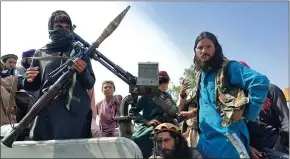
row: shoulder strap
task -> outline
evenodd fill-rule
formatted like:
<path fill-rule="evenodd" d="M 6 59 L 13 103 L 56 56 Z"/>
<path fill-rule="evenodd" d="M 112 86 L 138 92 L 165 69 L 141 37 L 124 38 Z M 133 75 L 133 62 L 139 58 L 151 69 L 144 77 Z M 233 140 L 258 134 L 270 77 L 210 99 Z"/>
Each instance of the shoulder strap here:
<path fill-rule="evenodd" d="M 70 57 L 56 56 L 47 56 L 43 57 L 27 57 L 27 59 L 41 60 L 46 61 L 60 60 L 64 59 L 68 59 Z"/>
<path fill-rule="evenodd" d="M 228 64 L 228 60 L 226 59 L 225 59 L 222 64 L 222 67 L 217 71 L 216 78 L 216 87 L 221 85 L 225 85 L 224 84 L 226 81 L 225 72 L 226 74 L 226 69 Z"/>
<path fill-rule="evenodd" d="M 179 108 L 175 107 L 169 105 L 162 99 L 158 96 L 154 96 L 156 97 L 149 97 L 158 107 L 160 109 L 168 116 L 171 117 L 176 118 L 178 114 L 178 109 Z"/>
<path fill-rule="evenodd" d="M 224 92 L 225 90 L 226 89 L 228 84 L 227 81 L 227 68 L 229 63 L 233 61 L 234 60 L 229 60 L 226 58 L 224 58 L 224 61 L 223 61 L 221 69 L 218 70 L 216 76 L 215 81 L 215 85 L 216 89 L 218 87 L 220 87 Z"/>

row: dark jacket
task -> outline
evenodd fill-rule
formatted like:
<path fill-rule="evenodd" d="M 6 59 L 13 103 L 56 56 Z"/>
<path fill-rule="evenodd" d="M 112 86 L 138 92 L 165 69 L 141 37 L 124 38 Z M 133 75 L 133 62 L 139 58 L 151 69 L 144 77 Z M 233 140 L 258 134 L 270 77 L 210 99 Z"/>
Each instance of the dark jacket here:
<path fill-rule="evenodd" d="M 262 109 L 256 122 L 248 122 L 248 127 L 250 135 L 250 139 L 251 145 L 261 151 L 264 147 L 272 148 L 279 136 L 281 136 L 283 142 L 288 148 L 289 142 L 289 111 L 285 97 L 283 92 L 280 88 L 273 84 L 269 84 L 269 91 L 267 97 L 269 102 L 267 106 L 263 105 L 263 109 Z"/>
<path fill-rule="evenodd" d="M 38 115 L 33 124 L 31 131 L 31 138 L 34 140 L 44 140 L 63 139 L 86 138 L 90 137 L 90 133 L 92 114 L 90 102 L 90 99 L 87 92 L 89 89 L 93 88 L 95 81 L 95 77 L 92 68 L 91 63 L 89 58 L 86 62 L 87 66 L 84 72 L 80 74 L 76 73 L 76 78 L 74 88 L 71 83 L 67 91 L 49 105 Z M 65 59 L 48 61 L 42 60 L 33 60 L 31 66 L 34 67 L 38 66 L 40 72 L 33 82 L 29 84 L 25 79 L 23 83 L 25 89 L 34 90 L 42 90 L 45 88 L 47 88 L 56 81 L 53 81 L 47 85 L 43 85 L 48 77 L 47 75 L 57 68 L 66 61 Z M 78 45 L 74 45 L 65 51 L 53 50 L 49 50 L 40 49 L 35 52 L 34 57 L 55 56 L 62 56 L 71 57 L 75 55 L 79 52 L 85 50 Z M 70 88 L 73 88 L 72 96 L 70 100 L 69 98 L 69 92 Z M 73 48 L 76 52 L 72 53 Z M 69 99 L 71 102 L 69 105 L 68 103 Z M 40 96 L 44 93 L 41 91 Z"/>

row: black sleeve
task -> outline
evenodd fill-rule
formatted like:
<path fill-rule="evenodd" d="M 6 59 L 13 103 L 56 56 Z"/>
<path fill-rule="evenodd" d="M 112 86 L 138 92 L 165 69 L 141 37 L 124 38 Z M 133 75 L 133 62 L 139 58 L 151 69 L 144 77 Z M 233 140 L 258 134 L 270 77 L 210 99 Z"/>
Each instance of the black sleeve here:
<path fill-rule="evenodd" d="M 139 113 L 143 110 L 146 103 L 146 97 L 141 97 L 138 101 L 136 105 L 136 107 L 132 107 L 129 111 L 130 116 L 132 116 L 134 121 L 137 123 L 141 123 L 143 124 L 147 122 L 147 121 L 144 117 L 144 116 Z"/>
<path fill-rule="evenodd" d="M 281 123 L 280 131 L 282 138 L 286 143 L 284 144 L 289 145 L 289 110 L 285 96 L 282 90 L 278 87 L 276 85 L 270 84 L 270 88 L 269 92 L 272 99 L 272 105 L 273 109 L 278 116 Z"/>

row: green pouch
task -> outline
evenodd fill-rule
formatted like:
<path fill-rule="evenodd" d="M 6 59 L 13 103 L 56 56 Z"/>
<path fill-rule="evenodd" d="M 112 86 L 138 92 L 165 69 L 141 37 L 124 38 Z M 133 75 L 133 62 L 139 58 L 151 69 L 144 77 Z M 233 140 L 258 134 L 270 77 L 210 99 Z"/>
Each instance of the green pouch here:
<path fill-rule="evenodd" d="M 144 125 L 140 125 L 140 127 L 134 132 L 132 136 L 132 140 L 134 140 L 142 137 L 143 136 L 150 134 L 151 134 L 154 129 L 154 126 L 152 126 L 148 127 L 147 125 L 143 124 Z"/>

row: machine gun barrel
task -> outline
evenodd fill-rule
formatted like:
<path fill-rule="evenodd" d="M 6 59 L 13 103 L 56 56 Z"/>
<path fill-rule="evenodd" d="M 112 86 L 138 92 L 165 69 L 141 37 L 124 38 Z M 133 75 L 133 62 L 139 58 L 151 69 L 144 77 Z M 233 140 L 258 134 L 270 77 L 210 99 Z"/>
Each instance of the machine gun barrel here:
<path fill-rule="evenodd" d="M 129 84 L 135 84 L 137 79 L 137 78 L 128 72 L 124 70 L 124 69 L 117 65 L 105 56 L 100 52 L 97 50 L 95 50 L 91 56 L 92 56 L 91 58 L 99 62 L 113 73 L 120 78 L 126 83 Z M 89 47 L 92 46 L 77 34 L 74 32 L 73 31 L 74 38 L 78 41 L 85 47 Z"/>
<path fill-rule="evenodd" d="M 25 116 L 19 123 L 16 128 L 13 129 L 11 133 L 4 137 L 1 141 L 4 145 L 11 148 L 13 143 L 17 138 L 19 135 L 29 124 L 42 110 L 54 100 L 60 96 L 66 88 L 68 86 L 69 80 L 73 75 L 76 71 L 72 68 L 69 68 L 66 72 L 62 74 L 58 80 L 48 88 L 48 91 L 43 94 L 38 101 L 34 104 L 30 110 Z M 114 19 L 107 27 L 99 37 L 85 52 L 86 53 L 80 54 L 78 58 L 83 60 L 88 57 L 92 57 L 90 56 L 95 52 L 97 47 L 117 28 L 121 21 L 123 19 L 130 7 L 129 5 L 125 10 Z M 57 73 L 58 75 L 62 72 L 58 71 Z"/>
<path fill-rule="evenodd" d="M 100 63 L 109 70 L 121 79 L 126 83 L 128 84 L 132 84 L 132 83 L 136 82 L 136 77 L 131 74 L 123 69 L 119 66 L 117 65 L 109 59 L 96 49 L 93 53 L 92 52 L 91 58 L 99 62 Z M 73 33 L 75 40 L 79 41 L 84 47 L 90 47 L 91 45 L 79 36 L 79 35 L 74 32 Z"/>

